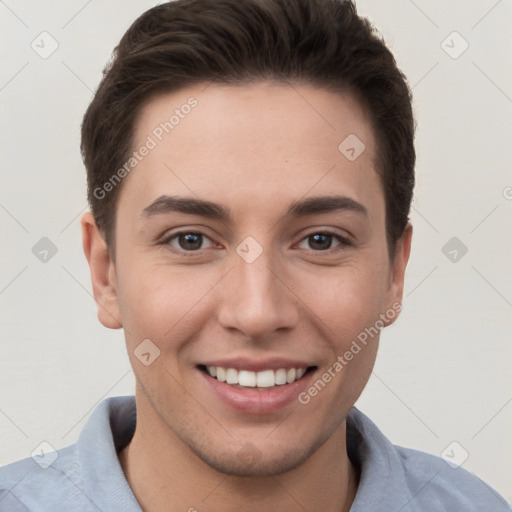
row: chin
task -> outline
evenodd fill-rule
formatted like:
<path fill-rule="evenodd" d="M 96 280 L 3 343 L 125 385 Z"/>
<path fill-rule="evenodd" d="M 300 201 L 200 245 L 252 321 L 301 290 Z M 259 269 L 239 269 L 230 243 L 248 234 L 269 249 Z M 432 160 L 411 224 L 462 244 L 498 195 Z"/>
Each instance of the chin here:
<path fill-rule="evenodd" d="M 320 438 L 306 446 L 297 447 L 297 445 L 286 447 L 280 446 L 277 450 L 273 447 L 269 447 L 265 452 L 260 451 L 255 445 L 250 442 L 245 443 L 237 452 L 221 450 L 223 454 L 213 451 L 211 446 L 206 450 L 198 450 L 194 447 L 190 447 L 200 459 L 214 470 L 227 475 L 243 477 L 264 477 L 281 475 L 293 470 L 308 460 L 326 440 Z"/>
<path fill-rule="evenodd" d="M 305 454 L 296 451 L 291 453 L 282 455 L 278 457 L 274 456 L 270 457 L 261 456 L 257 461 L 249 461 L 239 458 L 236 454 L 223 457 L 202 457 L 203 461 L 213 469 L 220 473 L 232 476 L 245 477 L 262 477 L 275 476 L 289 472 L 302 464 L 309 457 Z"/>

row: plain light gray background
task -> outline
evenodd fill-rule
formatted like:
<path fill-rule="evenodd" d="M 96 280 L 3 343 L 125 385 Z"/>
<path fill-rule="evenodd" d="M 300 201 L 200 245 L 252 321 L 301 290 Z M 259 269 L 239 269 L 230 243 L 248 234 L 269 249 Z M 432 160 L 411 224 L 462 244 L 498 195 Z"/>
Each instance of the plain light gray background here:
<path fill-rule="evenodd" d="M 512 421 L 511 335 L 512 319 L 512 238 L 511 234 L 512 204 L 511 142 L 512 124 L 512 0 L 431 1 L 421 0 L 357 1 L 359 12 L 369 17 L 380 30 L 413 88 L 417 131 L 417 185 L 411 217 L 414 226 L 413 249 L 407 274 L 403 313 L 397 323 L 383 332 L 376 368 L 357 406 L 372 418 L 394 443 L 439 455 L 447 453 L 463 462 L 462 466 L 484 479 L 511 503 Z M 79 153 L 80 122 L 113 48 L 134 18 L 157 2 L 140 0 L 0 1 L 0 59 L 0 117 L 1 127 L 0 222 L 2 243 L 0 273 L 1 348 L 0 369 L 0 465 L 28 456 L 44 440 L 58 449 L 75 441 L 90 412 L 104 397 L 134 393 L 134 380 L 126 352 L 122 331 L 108 331 L 97 320 L 87 264 L 82 252 L 79 217 L 87 207 L 85 173 Z M 58 252 L 43 264 L 31 250 L 42 237 L 50 238 Z M 46 58 L 52 44 L 59 47 Z"/>

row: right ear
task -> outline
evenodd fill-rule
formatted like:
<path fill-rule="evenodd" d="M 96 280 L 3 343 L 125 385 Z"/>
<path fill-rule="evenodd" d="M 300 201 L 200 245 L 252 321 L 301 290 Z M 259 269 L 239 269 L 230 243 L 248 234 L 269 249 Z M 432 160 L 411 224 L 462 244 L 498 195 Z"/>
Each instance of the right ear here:
<path fill-rule="evenodd" d="M 118 329 L 122 327 L 120 312 L 117 295 L 117 288 L 115 276 L 115 267 L 108 250 L 94 219 L 93 214 L 89 211 L 84 213 L 81 219 L 83 249 L 89 265 L 94 297 L 98 307 L 98 319 L 105 327 L 113 329 Z"/>

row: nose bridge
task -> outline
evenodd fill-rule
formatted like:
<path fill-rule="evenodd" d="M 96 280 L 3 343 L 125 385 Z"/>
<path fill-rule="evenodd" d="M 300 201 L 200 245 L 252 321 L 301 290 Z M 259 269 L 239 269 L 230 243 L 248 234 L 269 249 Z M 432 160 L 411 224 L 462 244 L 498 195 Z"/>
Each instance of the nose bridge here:
<path fill-rule="evenodd" d="M 270 249 L 264 250 L 255 246 L 254 240 L 246 240 L 239 245 L 233 259 L 234 267 L 228 276 L 229 283 L 226 287 L 219 306 L 219 320 L 225 328 L 235 328 L 253 339 L 261 338 L 280 328 L 289 328 L 294 326 L 298 318 L 298 310 L 288 289 L 281 281 L 279 276 L 284 274 L 281 264 Z"/>

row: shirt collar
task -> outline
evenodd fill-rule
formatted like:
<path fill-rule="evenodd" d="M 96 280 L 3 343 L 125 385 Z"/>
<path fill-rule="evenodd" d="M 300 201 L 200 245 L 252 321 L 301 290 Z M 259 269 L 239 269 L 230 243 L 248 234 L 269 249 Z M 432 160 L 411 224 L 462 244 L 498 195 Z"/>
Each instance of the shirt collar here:
<path fill-rule="evenodd" d="M 357 492 L 350 512 L 366 512 L 370 510 L 407 510 L 407 512 L 421 512 L 414 500 L 415 496 L 411 492 L 407 475 L 399 452 L 370 419 L 355 407 L 352 407 L 347 417 L 347 451 L 351 460 L 360 471 L 360 480 Z M 422 474 L 422 481 L 428 482 L 438 474 L 429 467 L 417 468 Z"/>
<path fill-rule="evenodd" d="M 114 512 L 142 512 L 133 494 L 126 479 L 117 454 L 131 439 L 135 430 L 136 416 L 135 396 L 121 396 L 106 399 L 97 406 L 81 432 L 77 444 L 80 469 L 85 492 L 100 510 L 108 510 Z"/>

